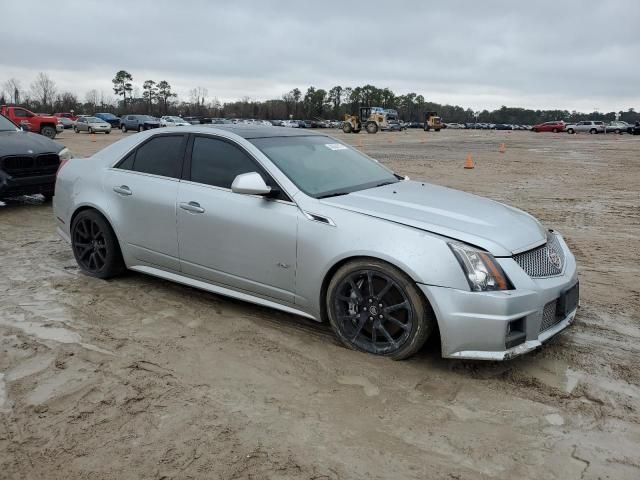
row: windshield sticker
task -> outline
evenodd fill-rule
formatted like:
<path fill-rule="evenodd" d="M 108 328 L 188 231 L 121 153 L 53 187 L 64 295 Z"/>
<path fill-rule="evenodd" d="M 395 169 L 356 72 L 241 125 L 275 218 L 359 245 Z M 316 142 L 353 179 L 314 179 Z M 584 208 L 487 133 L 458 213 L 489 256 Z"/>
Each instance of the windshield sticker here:
<path fill-rule="evenodd" d="M 345 150 L 348 148 L 344 145 L 340 144 L 325 144 L 325 148 L 326 146 L 328 149 L 336 151 L 337 150 Z"/>

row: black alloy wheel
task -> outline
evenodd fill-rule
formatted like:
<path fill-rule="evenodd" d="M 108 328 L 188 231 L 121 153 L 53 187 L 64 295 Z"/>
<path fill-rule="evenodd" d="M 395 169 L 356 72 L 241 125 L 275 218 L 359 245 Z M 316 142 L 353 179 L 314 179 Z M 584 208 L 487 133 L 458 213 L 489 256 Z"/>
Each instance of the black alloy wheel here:
<path fill-rule="evenodd" d="M 351 348 L 396 359 L 404 359 L 415 353 L 424 343 L 432 330 L 435 323 L 432 313 L 412 280 L 394 267 L 376 260 L 364 260 L 347 264 L 338 271 L 330 283 L 327 307 L 330 321 L 335 332 L 342 342 Z"/>
<path fill-rule="evenodd" d="M 86 210 L 79 213 L 73 221 L 71 231 L 72 248 L 76 261 L 83 271 L 92 276 L 100 278 L 109 278 L 122 272 L 125 268 L 117 239 L 109 224 L 98 212 L 91 210 Z"/>

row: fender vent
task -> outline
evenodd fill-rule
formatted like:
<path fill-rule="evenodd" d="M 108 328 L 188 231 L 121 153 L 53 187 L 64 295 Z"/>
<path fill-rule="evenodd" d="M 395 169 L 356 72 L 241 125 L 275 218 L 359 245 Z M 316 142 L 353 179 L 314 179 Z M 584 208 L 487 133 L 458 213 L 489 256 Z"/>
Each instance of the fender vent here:
<path fill-rule="evenodd" d="M 309 219 L 309 220 L 325 224 L 331 226 L 336 226 L 334 222 L 330 218 L 320 215 L 304 211 L 305 216 Z"/>

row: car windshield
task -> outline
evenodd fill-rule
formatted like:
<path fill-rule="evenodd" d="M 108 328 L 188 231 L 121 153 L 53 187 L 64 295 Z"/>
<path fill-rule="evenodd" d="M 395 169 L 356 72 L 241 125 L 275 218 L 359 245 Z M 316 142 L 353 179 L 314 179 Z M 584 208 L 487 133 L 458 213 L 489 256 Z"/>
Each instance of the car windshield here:
<path fill-rule="evenodd" d="M 346 194 L 360 190 L 397 182 L 398 178 L 390 170 L 356 150 L 329 137 L 312 135 L 314 136 L 295 136 L 260 138 L 248 140 L 260 150 L 303 192 L 315 198 L 321 198 Z"/>
<path fill-rule="evenodd" d="M 168 120 L 175 122 L 184 122 L 183 118 L 172 116 L 167 118 L 170 119 Z"/>
<path fill-rule="evenodd" d="M 140 117 L 139 115 L 139 119 L 147 121 L 151 121 L 156 119 L 155 118 L 150 116 L 145 115 L 141 115 Z"/>
<path fill-rule="evenodd" d="M 14 131 L 18 130 L 18 129 L 15 124 L 2 115 L 0 115 L 0 131 Z"/>
<path fill-rule="evenodd" d="M 90 117 L 86 120 L 90 123 L 104 123 L 104 120 L 101 119 L 96 117 Z"/>
<path fill-rule="evenodd" d="M 110 113 L 101 113 L 99 118 L 108 119 L 113 119 L 117 118 L 116 116 Z"/>

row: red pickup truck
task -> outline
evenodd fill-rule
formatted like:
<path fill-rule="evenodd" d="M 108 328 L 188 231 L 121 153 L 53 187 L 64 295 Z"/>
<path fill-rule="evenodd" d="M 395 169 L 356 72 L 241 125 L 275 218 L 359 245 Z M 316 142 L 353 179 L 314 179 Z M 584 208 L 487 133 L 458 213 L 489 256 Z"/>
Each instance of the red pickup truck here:
<path fill-rule="evenodd" d="M 28 130 L 34 133 L 39 133 L 51 139 L 55 138 L 57 131 L 57 126 L 58 120 L 55 116 L 47 115 L 38 115 L 22 107 L 1 105 L 0 108 L 0 113 L 11 120 L 17 125 L 22 126 L 28 126 Z"/>

